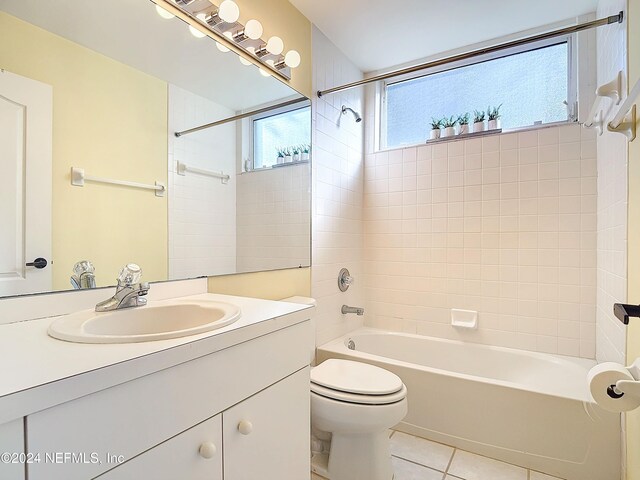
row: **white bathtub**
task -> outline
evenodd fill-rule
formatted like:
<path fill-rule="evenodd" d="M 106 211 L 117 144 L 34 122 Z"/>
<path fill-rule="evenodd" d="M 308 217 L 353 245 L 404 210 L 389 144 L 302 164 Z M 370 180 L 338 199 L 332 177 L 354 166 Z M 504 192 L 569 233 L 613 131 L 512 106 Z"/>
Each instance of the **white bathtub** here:
<path fill-rule="evenodd" d="M 571 480 L 620 480 L 621 442 L 620 415 L 607 412 L 593 403 L 586 382 L 586 374 L 596 361 L 488 346 L 415 335 L 394 333 L 370 329 L 362 329 L 317 348 L 317 362 L 330 358 L 344 358 L 374 364 L 392 371 L 402 378 L 408 389 L 409 413 L 397 429 L 432 440 Z M 355 349 L 347 348 L 350 341 L 354 341 Z"/>

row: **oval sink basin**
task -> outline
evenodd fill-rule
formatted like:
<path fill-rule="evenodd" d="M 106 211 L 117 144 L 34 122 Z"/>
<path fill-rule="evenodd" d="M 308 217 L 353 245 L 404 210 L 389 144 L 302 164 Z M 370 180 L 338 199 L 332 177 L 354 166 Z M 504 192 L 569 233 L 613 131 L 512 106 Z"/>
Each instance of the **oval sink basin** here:
<path fill-rule="evenodd" d="M 234 322 L 241 316 L 240 308 L 229 303 L 209 301 L 180 302 L 150 304 L 145 306 L 100 313 L 93 311 L 84 311 L 68 315 L 55 320 L 48 329 L 49 335 L 57 339 L 80 343 L 131 343 L 161 340 L 189 336 L 221 328 Z"/>

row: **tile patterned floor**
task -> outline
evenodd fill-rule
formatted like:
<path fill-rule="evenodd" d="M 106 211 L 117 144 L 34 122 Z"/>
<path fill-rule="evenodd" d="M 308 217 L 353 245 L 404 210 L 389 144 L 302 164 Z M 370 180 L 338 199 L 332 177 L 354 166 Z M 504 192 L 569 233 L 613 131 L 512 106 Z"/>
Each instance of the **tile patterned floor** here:
<path fill-rule="evenodd" d="M 394 480 L 562 480 L 557 478 L 527 469 L 430 441 L 400 432 L 393 432 L 391 439 L 391 449 L 393 466 L 395 474 Z M 311 480 L 325 480 L 318 476 L 312 474 Z"/>

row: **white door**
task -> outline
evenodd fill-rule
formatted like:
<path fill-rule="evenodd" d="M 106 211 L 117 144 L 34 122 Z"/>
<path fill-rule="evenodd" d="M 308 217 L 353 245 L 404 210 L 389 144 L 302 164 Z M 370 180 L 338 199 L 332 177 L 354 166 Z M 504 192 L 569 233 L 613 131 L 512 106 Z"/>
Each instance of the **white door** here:
<path fill-rule="evenodd" d="M 0 296 L 47 291 L 51 290 L 51 211 L 52 189 L 51 183 L 52 167 L 52 86 L 2 70 L 0 70 Z"/>

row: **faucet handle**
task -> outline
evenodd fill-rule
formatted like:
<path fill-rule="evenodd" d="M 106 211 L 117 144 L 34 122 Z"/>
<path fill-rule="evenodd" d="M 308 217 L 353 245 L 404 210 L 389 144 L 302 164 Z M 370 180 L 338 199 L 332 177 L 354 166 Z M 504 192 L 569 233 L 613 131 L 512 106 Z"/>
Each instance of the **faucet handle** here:
<path fill-rule="evenodd" d="M 139 283 L 142 275 L 142 271 L 138 264 L 130 263 L 122 268 L 118 277 L 118 285 L 123 286 L 130 286 Z"/>
<path fill-rule="evenodd" d="M 345 268 L 342 268 L 339 273 L 338 284 L 340 291 L 344 292 L 355 282 L 355 278 L 351 276 L 349 270 Z"/>
<path fill-rule="evenodd" d="M 90 260 L 81 260 L 76 263 L 73 268 L 73 272 L 79 277 L 83 274 L 88 273 L 95 273 L 95 268 Z"/>

